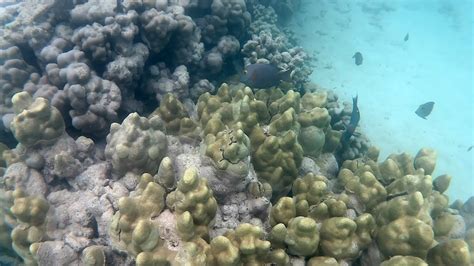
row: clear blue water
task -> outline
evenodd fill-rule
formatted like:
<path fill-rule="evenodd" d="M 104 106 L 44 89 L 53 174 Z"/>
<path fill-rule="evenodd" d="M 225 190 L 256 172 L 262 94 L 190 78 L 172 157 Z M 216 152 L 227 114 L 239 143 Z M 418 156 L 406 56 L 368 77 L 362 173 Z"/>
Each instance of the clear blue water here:
<path fill-rule="evenodd" d="M 329 0 L 313 1 L 307 0 L 302 3 L 302 11 L 296 16 L 291 25 L 301 43 L 316 59 L 312 80 L 328 89 L 334 89 L 344 100 L 349 101 L 352 95 L 358 94 L 362 129 L 373 143 L 381 149 L 379 160 L 384 160 L 388 154 L 406 152 L 415 155 L 421 147 L 431 147 L 438 151 L 438 161 L 433 177 L 447 173 L 453 177 L 448 193 L 451 201 L 458 199 L 465 200 L 474 194 L 474 150 L 467 151 L 474 142 L 474 127 L 473 44 L 473 0 L 431 0 L 363 1 Z M 436 106 L 426 121 L 414 114 L 419 105 L 433 100 Z M 357 50 L 363 54 L 364 60 L 362 65 L 356 66 L 352 57 Z M 403 40 L 408 32 L 409 40 Z"/>

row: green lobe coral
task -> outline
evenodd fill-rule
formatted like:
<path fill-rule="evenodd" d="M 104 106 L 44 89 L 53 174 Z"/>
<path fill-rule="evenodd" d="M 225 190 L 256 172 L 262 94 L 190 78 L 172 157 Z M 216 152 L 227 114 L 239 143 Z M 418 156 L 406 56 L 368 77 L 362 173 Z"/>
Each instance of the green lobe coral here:
<path fill-rule="evenodd" d="M 465 241 L 459 239 L 455 239 L 444 242 L 438 245 L 429 251 L 427 260 L 430 265 L 455 265 L 464 266 L 470 265 L 471 259 L 471 255 L 469 251 L 469 247 Z"/>
<path fill-rule="evenodd" d="M 122 175 L 130 171 L 140 174 L 146 172 L 153 174 L 157 172 L 159 165 L 167 150 L 167 140 L 163 130 L 163 125 L 158 117 L 153 117 L 149 119 L 140 116 L 136 113 L 131 113 L 121 124 L 113 123 L 111 126 L 109 135 L 107 137 L 107 144 L 105 148 L 105 155 L 112 163 L 113 169 L 118 173 Z"/>
<path fill-rule="evenodd" d="M 44 240 L 46 231 L 46 218 L 49 208 L 49 203 L 43 198 L 36 196 L 27 196 L 22 190 L 15 190 L 12 194 L 14 201 L 13 206 L 9 209 L 16 220 L 13 225 L 14 227 L 11 233 L 12 246 L 14 251 L 21 257 L 26 265 L 37 265 L 36 251 L 40 244 L 40 242 Z"/>
<path fill-rule="evenodd" d="M 152 182 L 148 182 L 145 188 L 137 190 L 137 195 L 130 197 L 124 197 L 119 200 L 118 206 L 119 210 L 114 216 L 112 220 L 109 233 L 115 245 L 135 255 L 143 251 L 150 251 L 161 245 L 158 229 L 151 220 L 151 217 L 158 216 L 165 206 L 165 190 L 159 184 Z"/>
<path fill-rule="evenodd" d="M 298 169 L 301 165 L 304 155 L 316 157 L 322 152 L 326 139 L 326 133 L 329 129 L 330 116 L 324 107 L 325 103 L 324 94 L 318 94 L 305 96 L 305 103 L 303 107 L 300 94 L 291 90 L 285 94 L 279 89 L 259 90 L 255 95 L 249 87 L 230 86 L 224 83 L 219 89 L 216 95 L 204 94 L 198 99 L 197 110 L 198 116 L 208 143 L 217 140 L 208 134 L 216 136 L 222 131 L 227 130 L 231 132 L 240 129 L 249 137 L 252 163 L 260 181 L 267 183 L 272 186 L 273 196 L 277 197 L 284 194 L 290 190 L 292 182 L 298 177 Z M 211 153 L 211 158 L 217 158 L 215 149 Z"/>
<path fill-rule="evenodd" d="M 375 234 L 375 222 L 373 218 L 370 214 L 363 214 L 356 219 L 355 221 L 345 217 L 336 217 L 325 220 L 322 224 L 320 231 L 320 239 L 321 247 L 325 255 L 339 259 L 356 258 L 359 254 L 360 250 L 364 249 L 371 243 L 373 235 Z"/>
<path fill-rule="evenodd" d="M 250 140 L 241 129 L 237 130 L 224 130 L 217 133 L 217 135 L 209 134 L 206 137 L 204 141 L 206 145 L 205 150 L 205 155 L 211 158 L 217 168 L 221 170 L 227 170 L 239 176 L 245 176 L 248 174 L 250 161 Z"/>
<path fill-rule="evenodd" d="M 170 93 L 166 93 L 160 103 L 160 106 L 151 114 L 150 114 L 149 118 L 156 117 L 154 116 L 161 118 L 164 122 L 167 134 L 176 135 L 183 137 L 196 137 L 197 133 L 197 125 L 189 116 L 184 106 L 177 98 L 177 97 Z"/>
<path fill-rule="evenodd" d="M 195 235 L 206 238 L 208 233 L 208 226 L 214 218 L 217 210 L 217 204 L 212 191 L 207 184 L 207 180 L 199 177 L 198 176 L 196 168 L 188 168 L 185 172 L 179 183 L 178 181 L 177 189 L 169 194 L 166 199 L 166 205 L 182 218 L 178 227 L 180 233 L 190 239 Z"/>
<path fill-rule="evenodd" d="M 394 256 L 388 260 L 381 263 L 381 266 L 428 266 L 428 264 L 420 258 L 411 256 L 404 256 L 396 255 L 398 256 Z"/>
<path fill-rule="evenodd" d="M 316 223 L 313 219 L 299 216 L 301 217 L 292 218 L 289 222 L 285 239 L 285 243 L 288 247 L 288 253 L 293 255 L 302 256 L 309 256 L 313 255 L 316 251 L 318 247 L 319 241 L 319 233 L 318 228 Z"/>
<path fill-rule="evenodd" d="M 267 262 L 269 262 L 270 249 L 271 245 L 269 241 L 264 240 L 264 232 L 262 228 L 257 226 L 252 225 L 247 223 L 243 223 L 238 226 L 235 230 L 227 232 L 224 236 L 228 238 L 233 244 L 238 247 L 240 255 L 241 262 L 245 265 L 262 265 Z"/>
<path fill-rule="evenodd" d="M 10 126 L 15 137 L 20 143 L 27 147 L 33 146 L 39 144 L 44 144 L 48 145 L 52 144 L 64 133 L 65 125 L 62 117 L 59 111 L 55 107 L 51 106 L 47 99 L 39 97 L 33 100 L 31 96 L 26 92 L 21 92 L 14 95 L 12 99 L 14 109 L 16 113 Z"/>
<path fill-rule="evenodd" d="M 402 255 L 417 256 L 415 257 L 425 258 L 434 241 L 434 234 L 430 226 L 420 220 L 413 217 L 406 216 L 398 219 L 380 228 L 377 238 L 378 245 L 383 254 L 387 256 Z"/>

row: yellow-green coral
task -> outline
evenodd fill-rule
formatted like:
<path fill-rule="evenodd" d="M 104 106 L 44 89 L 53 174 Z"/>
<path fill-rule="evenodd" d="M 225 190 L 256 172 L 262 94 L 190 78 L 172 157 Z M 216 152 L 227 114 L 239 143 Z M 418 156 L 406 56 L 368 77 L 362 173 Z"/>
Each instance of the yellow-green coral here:
<path fill-rule="evenodd" d="M 173 163 L 169 157 L 164 157 L 160 163 L 160 165 L 157 173 L 154 177 L 154 181 L 162 186 L 168 191 L 174 189 L 176 185 L 176 181 Z"/>
<path fill-rule="evenodd" d="M 211 261 L 216 265 L 228 266 L 239 265 L 240 261 L 239 249 L 238 246 L 234 246 L 228 238 L 224 236 L 218 236 L 213 238 L 210 245 L 212 256 Z"/>
<path fill-rule="evenodd" d="M 239 129 L 235 130 L 224 130 L 217 133 L 217 135 L 208 134 L 205 139 L 205 155 L 211 158 L 217 168 L 221 170 L 227 170 L 232 173 L 239 176 L 245 176 L 248 174 L 250 161 L 250 140 L 242 130 Z"/>
<path fill-rule="evenodd" d="M 323 147 L 323 152 L 332 153 L 336 151 L 340 145 L 340 140 L 343 132 L 342 131 L 334 130 L 330 127 L 329 126 L 325 133 L 325 143 Z"/>
<path fill-rule="evenodd" d="M 171 93 L 167 93 L 160 102 L 160 106 L 148 117 L 151 118 L 155 116 L 163 119 L 167 134 L 190 137 L 197 137 L 197 124 L 191 119 L 187 113 L 183 104 Z"/>
<path fill-rule="evenodd" d="M 313 107 L 315 108 L 307 110 L 301 111 L 298 115 L 298 121 L 302 127 L 317 126 L 315 127 L 321 128 L 325 128 L 329 126 L 329 123 L 331 118 L 326 108 Z"/>
<path fill-rule="evenodd" d="M 158 184 L 153 182 L 148 182 L 142 191 L 137 191 L 138 195 L 131 197 L 126 197 L 120 198 L 118 205 L 119 210 L 114 216 L 112 220 L 109 233 L 115 245 L 120 248 L 129 252 L 135 256 L 142 251 L 151 251 L 162 244 L 159 235 L 158 227 L 152 222 L 151 218 L 160 214 L 164 207 L 165 203 L 165 189 Z"/>
<path fill-rule="evenodd" d="M 332 197 L 325 200 L 319 204 L 310 207 L 308 213 L 308 217 L 312 218 L 318 222 L 321 222 L 328 218 L 333 217 L 341 217 L 346 215 L 347 209 L 347 204 L 346 206 L 347 198 L 340 196 L 336 198 Z"/>
<path fill-rule="evenodd" d="M 274 89 L 272 90 L 268 90 L 269 95 L 267 96 L 263 94 L 257 95 L 257 98 L 262 100 L 266 98 L 266 100 L 270 114 L 273 116 L 277 114 L 281 114 L 285 112 L 290 109 L 292 109 L 299 114 L 300 110 L 300 98 L 301 98 L 299 93 L 292 90 L 288 91 L 286 94 L 282 94 L 279 89 Z"/>
<path fill-rule="evenodd" d="M 307 127 L 302 127 L 299 135 L 298 140 L 304 151 L 304 155 L 310 157 L 315 158 L 320 155 L 323 149 L 325 142 L 326 137 L 324 131 L 320 128 L 313 126 Z"/>
<path fill-rule="evenodd" d="M 474 228 L 471 228 L 467 230 L 465 234 L 465 240 L 468 245 L 471 256 L 470 255 L 471 260 L 471 264 L 474 264 Z"/>
<path fill-rule="evenodd" d="M 417 257 L 409 256 L 394 256 L 388 260 L 381 263 L 380 265 L 383 266 L 428 266 L 428 264 L 423 260 Z"/>
<path fill-rule="evenodd" d="M 330 120 L 331 119 L 328 112 L 325 108 L 314 107 L 313 109 L 307 110 L 303 109 L 298 115 L 298 121 L 301 127 L 298 139 L 303 148 L 305 156 L 310 156 L 316 158 L 321 153 L 326 141 L 325 130 L 328 128 Z"/>
<path fill-rule="evenodd" d="M 105 266 L 106 264 L 106 256 L 105 256 L 103 248 L 101 246 L 97 246 L 93 245 L 95 246 L 90 246 L 84 249 L 82 252 L 81 263 L 82 261 L 83 265 L 90 266 Z"/>
<path fill-rule="evenodd" d="M 215 134 L 226 126 L 231 129 L 241 129 L 248 135 L 258 123 L 268 121 L 269 115 L 265 103 L 255 99 L 251 89 L 247 87 L 242 89 L 235 89 L 230 87 L 224 82 L 219 89 L 216 95 L 210 95 L 208 92 L 200 96 L 197 105 L 197 111 L 198 117 L 204 130 L 204 136 L 210 133 Z"/>
<path fill-rule="evenodd" d="M 298 216 L 307 216 L 311 206 L 318 204 L 323 201 L 323 200 L 329 192 L 327 185 L 327 181 L 326 177 L 314 175 L 313 173 L 307 173 L 304 177 L 296 179 L 293 183 L 292 192 L 296 207 L 296 211 Z"/>
<path fill-rule="evenodd" d="M 364 214 L 358 217 L 357 217 L 355 221 L 345 217 L 335 217 L 324 220 L 320 229 L 320 246 L 325 255 L 340 259 L 356 258 L 359 254 L 360 251 L 364 249 L 371 243 L 375 228 L 375 222 L 373 218 L 370 214 Z"/>
<path fill-rule="evenodd" d="M 393 221 L 387 225 L 382 226 L 379 230 L 377 237 L 377 243 L 383 254 L 387 256 L 404 255 L 414 256 L 424 258 L 434 242 L 434 234 L 430 226 L 415 217 L 405 216 Z"/>
<path fill-rule="evenodd" d="M 301 98 L 301 104 L 304 109 L 309 110 L 310 110 L 316 107 L 322 108 L 326 107 L 327 103 L 327 92 L 323 91 L 315 91 L 317 92 L 309 93 L 305 93 Z"/>
<path fill-rule="evenodd" d="M 413 157 L 406 153 L 400 154 L 393 154 L 388 157 L 385 161 L 379 164 L 380 175 L 379 178 L 383 184 L 387 185 L 399 178 L 405 175 L 411 175 L 415 174 L 415 169 L 413 163 Z"/>
<path fill-rule="evenodd" d="M 344 186 L 346 192 L 350 194 L 354 194 L 357 198 L 369 212 L 373 208 L 378 204 L 386 199 L 387 193 L 383 185 L 379 183 L 375 176 L 370 171 L 366 171 L 356 175 L 351 171 L 344 168 L 339 171 L 338 179 L 342 186 Z"/>
<path fill-rule="evenodd" d="M 107 138 L 107 144 L 105 148 L 105 157 L 110 160 L 115 171 L 120 174 L 124 174 L 129 171 L 132 171 L 139 174 L 146 172 L 153 174 L 157 172 L 160 162 L 167 152 L 167 140 L 165 135 L 162 131 L 164 127 L 160 118 L 154 117 L 149 119 L 140 116 L 136 113 L 131 113 L 121 124 L 113 123 L 111 126 L 110 132 Z"/>
<path fill-rule="evenodd" d="M 424 197 L 428 197 L 432 191 L 432 177 L 429 175 L 424 175 L 423 170 L 419 169 L 422 171 L 416 170 L 419 171 L 415 174 L 409 174 L 399 178 L 386 187 L 387 192 L 389 195 L 394 194 L 405 192 L 411 193 L 417 191 L 421 192 Z"/>
<path fill-rule="evenodd" d="M 278 249 L 287 250 L 289 254 L 300 256 L 311 256 L 317 252 L 319 241 L 319 233 L 318 226 L 314 220 L 306 217 L 299 216 L 292 219 L 288 223 L 288 227 L 281 223 L 274 225 L 270 233 L 269 239 L 274 250 Z"/>
<path fill-rule="evenodd" d="M 273 226 L 279 223 L 283 223 L 286 227 L 287 226 L 289 221 L 296 216 L 296 207 L 293 199 L 289 197 L 281 197 L 273 207 L 272 207 L 270 215 L 270 224 Z"/>
<path fill-rule="evenodd" d="M 48 202 L 44 199 L 38 196 L 26 196 L 24 192 L 20 190 L 13 191 L 14 203 L 10 210 L 11 212 L 17 220 L 11 234 L 12 245 L 13 249 L 23 260 L 26 265 L 36 265 L 36 259 L 35 255 L 39 243 L 43 240 L 46 230 L 45 225 L 45 221 L 49 208 Z"/>
<path fill-rule="evenodd" d="M 297 134 L 290 130 L 280 136 L 281 137 L 271 136 L 265 137 L 264 132 L 258 133 L 258 137 L 252 133 L 251 139 L 255 137 L 262 140 L 261 145 L 252 143 L 258 147 L 253 155 L 252 160 L 255 169 L 260 180 L 269 183 L 272 187 L 274 196 L 289 191 L 292 183 L 298 174 L 298 169 L 302 162 L 303 156 L 303 152 L 302 148 L 297 141 Z"/>
<path fill-rule="evenodd" d="M 340 265 L 335 258 L 322 256 L 318 256 L 314 257 L 311 257 L 313 258 L 309 259 L 306 265 L 309 266 L 338 266 Z"/>
<path fill-rule="evenodd" d="M 207 234 L 207 227 L 214 218 L 217 210 L 217 204 L 212 191 L 209 187 L 206 179 L 198 177 L 197 170 L 196 168 L 188 168 L 178 183 L 177 189 L 169 194 L 166 200 L 167 201 L 167 205 L 179 215 L 189 212 L 190 216 L 188 220 L 192 218 L 193 226 L 205 226 Z M 190 225 L 188 221 L 187 225 L 184 225 L 180 228 L 190 230 Z M 188 231 L 186 235 L 190 234 Z"/>
<path fill-rule="evenodd" d="M 444 193 L 448 188 L 452 177 L 448 175 L 443 175 L 436 177 L 433 181 L 433 188 L 441 193 Z"/>
<path fill-rule="evenodd" d="M 270 124 L 269 123 L 269 128 L 268 133 L 271 135 L 276 136 L 280 136 L 286 133 L 291 130 L 292 131 L 296 133 L 300 130 L 300 126 L 298 122 L 297 123 L 297 118 L 296 114 L 297 114 L 293 108 L 291 108 L 280 114 L 278 114 L 272 117 L 272 120 Z"/>
<path fill-rule="evenodd" d="M 154 252 L 145 251 L 138 254 L 135 260 L 137 266 L 170 266 L 172 261 L 174 261 L 175 253 L 168 250 L 164 248 L 157 248 Z"/>
<path fill-rule="evenodd" d="M 465 226 L 462 216 L 456 215 L 446 212 L 439 214 L 433 222 L 433 229 L 435 236 L 438 241 L 443 240 L 462 237 L 465 233 Z"/>
<path fill-rule="evenodd" d="M 438 245 L 430 250 L 428 253 L 427 261 L 429 265 L 453 265 L 466 266 L 470 265 L 471 260 L 470 255 L 469 248 L 466 242 L 462 240 L 458 239 L 449 240 Z"/>
<path fill-rule="evenodd" d="M 241 261 L 244 265 L 263 265 L 269 261 L 270 257 L 270 246 L 271 246 L 269 241 L 264 240 L 264 232 L 262 228 L 258 226 L 252 225 L 247 223 L 243 223 L 238 226 L 235 230 L 229 231 L 224 234 L 233 244 L 239 248 L 240 255 Z"/>
<path fill-rule="evenodd" d="M 425 222 L 427 224 L 431 224 L 431 218 L 428 211 L 426 202 L 421 193 L 420 192 L 416 192 L 406 196 L 402 196 L 396 197 L 386 202 L 383 202 L 376 207 L 373 212 L 375 214 L 377 223 L 380 226 L 386 225 L 395 220 L 402 217 L 409 216 L 414 217 Z"/>
<path fill-rule="evenodd" d="M 434 170 L 436 165 L 437 155 L 436 151 L 430 148 L 422 148 L 417 154 L 414 159 L 414 166 L 416 169 L 423 168 L 426 175 L 430 175 L 432 174 Z"/>
<path fill-rule="evenodd" d="M 285 244 L 287 245 L 289 254 L 300 256 L 309 256 L 313 255 L 316 251 L 318 247 L 319 241 L 319 233 L 318 228 L 316 223 L 313 219 L 299 216 L 294 218 L 290 220 L 288 224 L 287 233 L 285 239 Z"/>
<path fill-rule="evenodd" d="M 40 144 L 51 145 L 64 133 L 65 127 L 64 121 L 59 110 L 52 106 L 47 99 L 40 97 L 34 99 L 26 92 L 21 92 L 13 95 L 12 102 L 16 115 L 10 125 L 15 138 L 22 144 L 28 147 Z"/>
<path fill-rule="evenodd" d="M 216 95 L 204 94 L 200 97 L 197 106 L 197 113 L 203 129 L 203 134 L 208 137 L 206 143 L 209 147 L 211 142 L 219 142 L 218 134 L 225 130 L 232 132 L 240 129 L 249 137 L 251 146 L 247 148 L 251 153 L 252 163 L 260 181 L 270 184 L 275 198 L 288 192 L 294 179 L 298 177 L 298 169 L 301 164 L 304 154 L 316 157 L 321 153 L 326 140 L 326 132 L 329 128 L 330 117 L 327 110 L 322 107 L 325 103 L 325 95 L 306 96 L 304 107 L 301 102 L 299 93 L 292 91 L 284 94 L 278 89 L 260 90 L 254 95 L 249 87 L 239 88 L 223 84 L 219 89 Z M 226 164 L 224 160 L 220 159 L 222 156 L 214 146 L 223 146 L 215 144 L 207 154 L 216 161 Z"/>
<path fill-rule="evenodd" d="M 206 265 L 210 265 L 212 260 L 210 253 L 210 247 L 208 243 L 201 238 L 193 240 L 192 242 L 185 242 L 177 253 L 173 260 L 173 264 L 180 265 L 195 266 Z"/>

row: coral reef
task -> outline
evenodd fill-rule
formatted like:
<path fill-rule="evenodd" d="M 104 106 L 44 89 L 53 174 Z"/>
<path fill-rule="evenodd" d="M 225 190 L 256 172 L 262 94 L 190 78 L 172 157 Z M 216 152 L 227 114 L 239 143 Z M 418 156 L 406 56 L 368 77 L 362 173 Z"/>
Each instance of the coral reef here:
<path fill-rule="evenodd" d="M 474 197 L 465 202 L 456 201 L 450 206 L 446 192 L 452 177 L 446 174 L 434 177 L 437 155 L 433 149 L 423 148 L 414 156 L 406 153 L 394 154 L 379 162 L 378 150 L 361 134 L 352 135 L 347 146 L 339 142 L 350 118 L 352 105 L 340 103 L 336 94 L 307 82 L 311 73 L 310 58 L 304 50 L 296 46 L 290 34 L 275 25 L 295 13 L 300 1 L 214 0 L 165 1 L 159 0 L 88 1 L 54 0 L 43 3 L 21 3 L 5 9 L 0 30 L 4 36 L 0 41 L 0 226 L 0 264 L 51 265 L 270 265 L 469 265 L 474 263 Z M 235 77 L 247 64 L 270 63 L 291 72 L 292 81 L 266 90 L 256 90 L 236 81 Z"/>

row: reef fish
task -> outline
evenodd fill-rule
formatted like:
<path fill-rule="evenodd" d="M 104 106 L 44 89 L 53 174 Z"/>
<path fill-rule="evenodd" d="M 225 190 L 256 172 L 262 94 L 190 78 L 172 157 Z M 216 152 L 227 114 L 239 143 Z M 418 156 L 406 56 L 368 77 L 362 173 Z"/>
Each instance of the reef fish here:
<path fill-rule="evenodd" d="M 404 38 L 404 40 L 405 42 L 409 40 L 409 33 L 407 33 Z"/>
<path fill-rule="evenodd" d="M 416 111 L 415 112 L 418 116 L 424 119 L 426 119 L 426 118 L 432 111 L 435 103 L 431 101 L 420 105 Z"/>
<path fill-rule="evenodd" d="M 474 145 L 470 145 L 472 146 L 468 147 L 467 151 L 469 151 L 467 152 L 471 151 L 474 146 Z"/>
<path fill-rule="evenodd" d="M 350 137 L 354 134 L 356 128 L 360 120 L 360 114 L 359 109 L 357 104 L 358 98 L 358 96 L 354 97 L 353 98 L 353 107 L 351 116 L 349 124 L 346 127 L 346 129 L 343 133 L 340 140 L 343 146 L 344 147 L 348 145 Z"/>
<path fill-rule="evenodd" d="M 355 60 L 355 64 L 357 65 L 361 65 L 363 62 L 363 57 L 361 53 L 360 52 L 356 52 L 353 56 L 352 58 L 356 59 Z"/>
<path fill-rule="evenodd" d="M 245 73 L 241 78 L 241 81 L 247 85 L 253 88 L 269 88 L 278 85 L 282 80 L 285 81 L 291 82 L 290 72 L 289 70 L 283 71 L 277 67 L 271 64 L 256 63 L 247 66 Z"/>
<path fill-rule="evenodd" d="M 388 201 L 392 199 L 397 197 L 404 196 L 408 195 L 409 193 L 405 191 L 406 192 L 402 192 L 388 195 L 387 194 L 386 201 Z"/>

